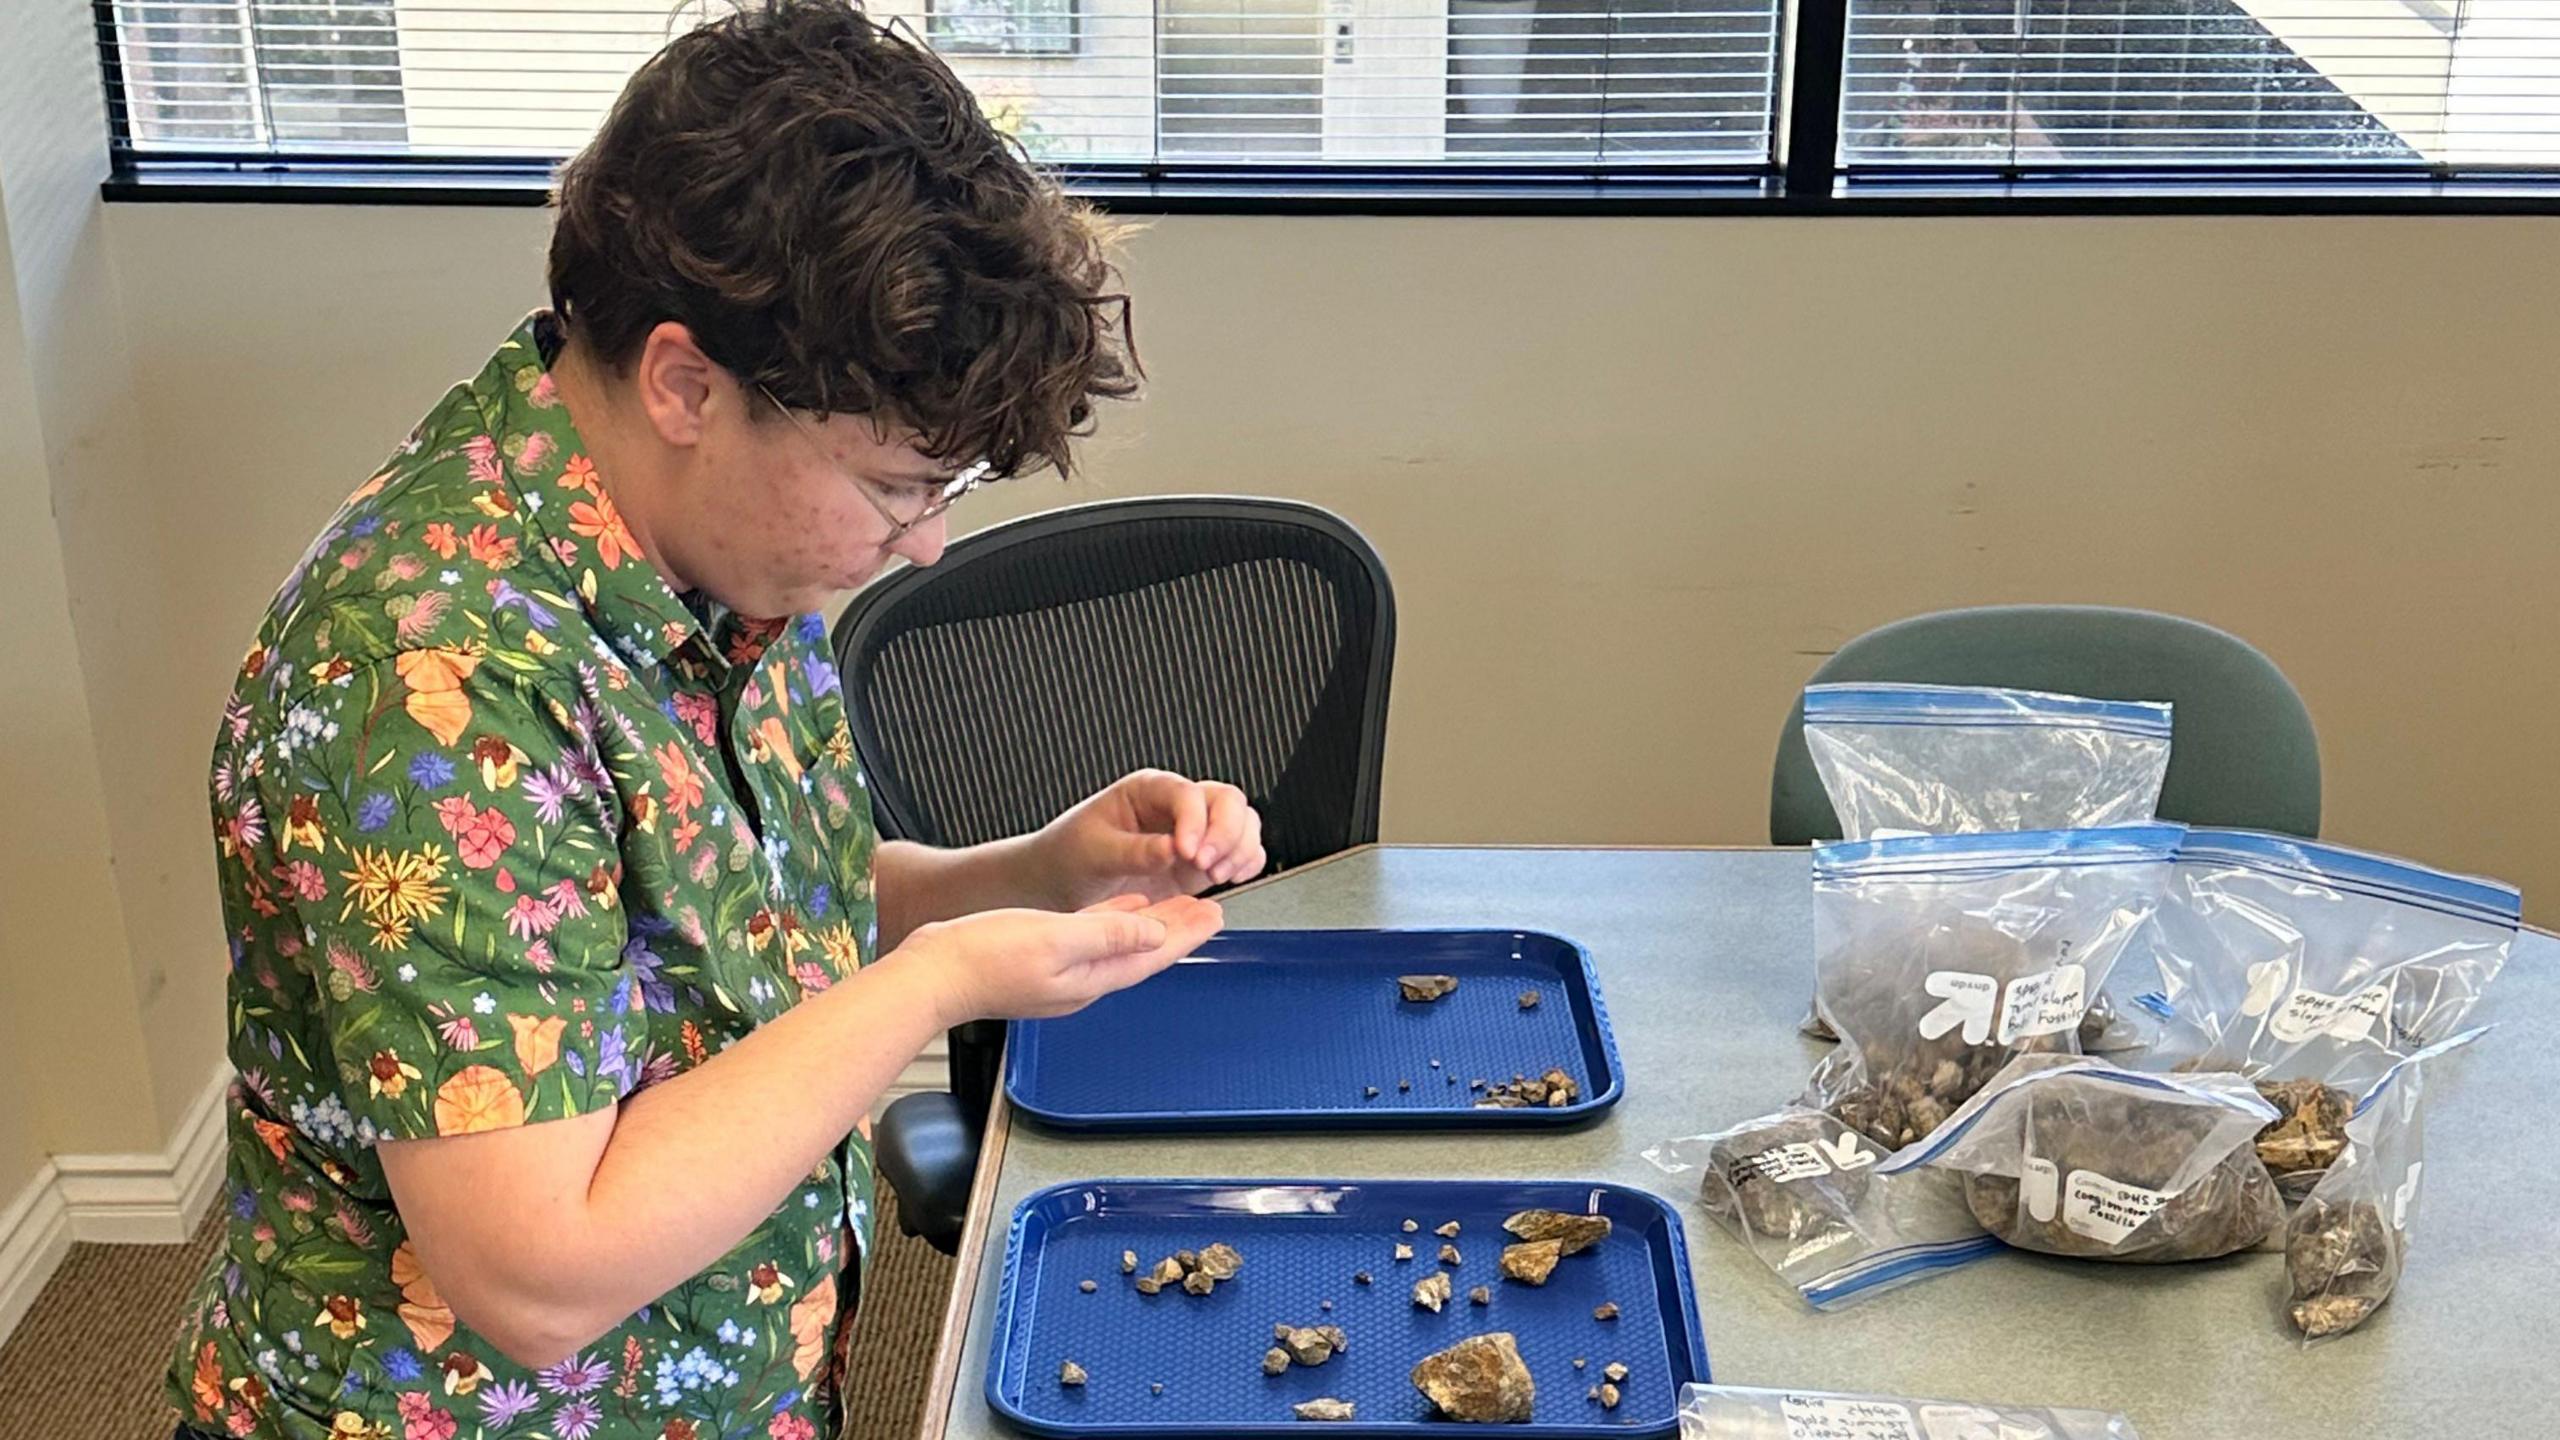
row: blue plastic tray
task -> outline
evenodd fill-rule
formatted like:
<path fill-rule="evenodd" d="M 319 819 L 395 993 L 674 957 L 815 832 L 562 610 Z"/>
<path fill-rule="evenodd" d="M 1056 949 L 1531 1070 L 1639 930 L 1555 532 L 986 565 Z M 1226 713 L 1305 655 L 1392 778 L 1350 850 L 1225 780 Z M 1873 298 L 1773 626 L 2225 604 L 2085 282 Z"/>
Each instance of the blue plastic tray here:
<path fill-rule="evenodd" d="M 1615 1104 L 1622 1090 L 1615 1043 L 1588 955 L 1578 944 L 1550 934 L 1505 930 L 1225 931 L 1158 976 L 1061 1019 L 1014 1023 L 1010 1031 L 1005 1089 L 1014 1108 L 1049 1126 L 1089 1130 L 1410 1129 L 1542 1127 L 1587 1120 Z M 1559 1108 L 1477 1109 L 1473 1079 L 1492 1084 L 1561 1067 L 1582 1089 L 1576 1103 Z M 1454 974 L 1459 989 L 1429 1004 L 1401 1001 L 1394 978 L 1407 973 Z M 1543 997 L 1533 1010 L 1517 1004 L 1529 989 Z"/>
<path fill-rule="evenodd" d="M 991 1409 L 1020 1429 L 1065 1440 L 1120 1436 L 1475 1435 L 1534 1440 L 1675 1433 L 1678 1387 L 1710 1378 L 1680 1218 L 1670 1204 L 1639 1188 L 1571 1181 L 1100 1180 L 1052 1186 L 1017 1206 L 995 1309 L 985 1392 Z M 1539 1389 L 1530 1423 L 1470 1426 L 1438 1420 L 1408 1377 L 1416 1361 L 1473 1333 L 1511 1331 Z M 1562 1261 L 1543 1288 L 1500 1278 L 1501 1220 L 1528 1207 L 1608 1215 L 1616 1227 L 1606 1242 Z M 1172 1288 L 1148 1297 L 1119 1268 L 1123 1249 L 1136 1252 L 1142 1273 L 1162 1256 L 1223 1241 L 1244 1255 L 1239 1275 L 1203 1298 Z M 1340 1325 L 1350 1348 L 1322 1365 L 1266 1376 L 1259 1367 L 1277 1322 Z M 1453 1300 L 1437 1315 L 1412 1305 L 1410 1285 L 1439 1267 L 1437 1226 L 1453 1218 L 1461 1223 Z M 1299 1422 L 1290 1407 L 1323 1395 L 1355 1402 L 1354 1422 Z M 1608 1411 L 1586 1396 L 1612 1360 L 1630 1367 L 1619 1408 Z M 1061 1386 L 1058 1368 L 1072 1359 L 1089 1373 L 1083 1387 Z M 1477 1283 L 1492 1287 L 1491 1304 L 1478 1308 L 1466 1296 Z M 1621 1306 L 1619 1319 L 1600 1322 L 1591 1312 L 1605 1300 Z M 1395 1242 L 1413 1243 L 1414 1260 L 1392 1260 Z"/>

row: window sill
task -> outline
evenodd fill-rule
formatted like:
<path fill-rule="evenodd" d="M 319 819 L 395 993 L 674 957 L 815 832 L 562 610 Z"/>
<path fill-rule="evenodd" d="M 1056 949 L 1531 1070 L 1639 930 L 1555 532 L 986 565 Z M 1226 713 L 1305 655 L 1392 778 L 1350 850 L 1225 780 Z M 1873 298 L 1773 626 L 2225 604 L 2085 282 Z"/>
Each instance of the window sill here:
<path fill-rule="evenodd" d="M 1526 216 L 2004 216 L 2560 214 L 2560 174 L 2437 175 L 2116 172 L 2023 176 L 1937 172 L 1851 174 L 1818 197 L 1786 196 L 1776 176 L 1740 171 L 1601 172 L 1482 168 L 1463 173 L 1419 167 L 1343 170 L 1205 166 L 1061 170 L 1067 187 L 1106 209 L 1125 214 Z M 421 164 L 393 166 L 202 164 L 160 162 L 121 169 L 101 187 L 105 200 L 122 203 L 180 203 L 474 206 L 541 206 L 549 196 L 549 167 Z"/>

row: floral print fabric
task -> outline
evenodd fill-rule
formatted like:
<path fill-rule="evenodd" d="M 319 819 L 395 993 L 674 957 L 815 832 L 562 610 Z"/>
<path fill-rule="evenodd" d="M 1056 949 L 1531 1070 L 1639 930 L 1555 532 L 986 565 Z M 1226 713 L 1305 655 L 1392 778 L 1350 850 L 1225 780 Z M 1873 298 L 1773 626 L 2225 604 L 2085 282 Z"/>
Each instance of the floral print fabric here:
<path fill-rule="evenodd" d="M 867 1230 L 871 1156 L 856 1135 L 730 1254 L 577 1355 L 537 1373 L 515 1366 L 456 1320 L 404 1237 L 373 1143 L 465 1134 L 584 1114 L 681 1073 L 867 962 L 876 943 L 870 812 L 819 617 L 755 621 L 673 593 L 632 540 L 578 437 L 547 368 L 552 322 L 538 314 L 434 409 L 383 471 L 358 489 L 299 563 L 271 606 L 220 722 L 212 776 L 213 825 L 230 954 L 227 1238 L 186 1322 L 170 1390 L 188 1425 L 215 1435 L 343 1439 L 804 1440 L 833 1432 L 845 1309 Z"/>

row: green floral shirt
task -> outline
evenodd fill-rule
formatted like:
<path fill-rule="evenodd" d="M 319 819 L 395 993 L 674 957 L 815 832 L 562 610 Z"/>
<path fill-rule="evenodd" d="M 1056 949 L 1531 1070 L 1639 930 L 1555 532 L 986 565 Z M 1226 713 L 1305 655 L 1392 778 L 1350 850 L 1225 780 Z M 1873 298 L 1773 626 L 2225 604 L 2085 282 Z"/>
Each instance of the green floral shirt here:
<path fill-rule="evenodd" d="M 580 1115 L 679 1074 L 867 962 L 876 942 L 870 810 L 819 617 L 752 621 L 675 594 L 632 543 L 545 368 L 551 321 L 537 314 L 430 414 L 386 468 L 356 491 L 282 586 L 246 659 L 216 739 L 211 791 L 230 968 L 227 1238 L 188 1318 L 170 1389 L 188 1425 L 213 1434 L 272 1437 L 810 1440 L 836 1431 L 836 1387 L 860 1247 L 868 1245 L 869 1151 L 853 1136 L 729 1255 L 564 1363 L 531 1373 L 458 1323 L 408 1245 L 372 1144 L 380 1139 L 457 1135 Z"/>

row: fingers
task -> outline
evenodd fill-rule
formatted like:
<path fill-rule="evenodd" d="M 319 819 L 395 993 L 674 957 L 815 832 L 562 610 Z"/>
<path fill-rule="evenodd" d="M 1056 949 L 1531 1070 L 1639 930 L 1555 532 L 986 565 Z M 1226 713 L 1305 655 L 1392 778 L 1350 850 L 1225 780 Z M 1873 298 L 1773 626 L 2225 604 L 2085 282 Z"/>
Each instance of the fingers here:
<path fill-rule="evenodd" d="M 1150 903 L 1146 896 L 1135 893 L 1124 893 L 1084 908 L 1081 913 L 1089 914 L 1108 911 L 1123 912 L 1133 912 L 1146 909 Z"/>
<path fill-rule="evenodd" d="M 1212 882 L 1225 883 L 1232 862 L 1259 833 L 1259 820 L 1243 791 L 1232 785 L 1219 782 L 1202 782 L 1195 787 L 1202 796 L 1206 810 L 1203 835 L 1193 864 Z"/>
<path fill-rule="evenodd" d="M 1085 966 L 1085 977 L 1094 998 L 1141 982 L 1192 953 L 1223 926 L 1223 912 L 1216 903 L 1192 897 L 1179 897 L 1147 907 L 1145 915 L 1158 920 L 1164 927 L 1165 939 L 1157 948 L 1141 953 L 1117 954 L 1096 959 Z"/>
<path fill-rule="evenodd" d="M 1167 920 L 1136 908 L 1098 908 L 1060 918 L 1056 952 L 1058 959 L 1070 965 L 1087 964 L 1121 956 L 1148 954 L 1167 946 L 1171 937 Z"/>
<path fill-rule="evenodd" d="M 1160 770 L 1141 770 L 1124 777 L 1120 784 L 1141 830 L 1171 836 L 1172 858 L 1185 862 L 1197 861 L 1208 820 L 1208 801 L 1200 785 L 1180 775 Z"/>

